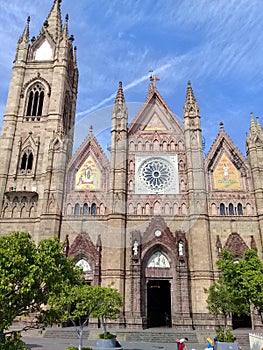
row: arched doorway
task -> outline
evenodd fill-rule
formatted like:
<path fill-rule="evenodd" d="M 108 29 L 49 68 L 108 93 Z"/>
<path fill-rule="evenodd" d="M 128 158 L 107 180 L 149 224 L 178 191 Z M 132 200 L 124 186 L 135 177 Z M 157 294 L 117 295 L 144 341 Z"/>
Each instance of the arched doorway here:
<path fill-rule="evenodd" d="M 171 289 L 169 280 L 149 280 L 147 283 L 147 328 L 158 327 L 171 327 Z"/>

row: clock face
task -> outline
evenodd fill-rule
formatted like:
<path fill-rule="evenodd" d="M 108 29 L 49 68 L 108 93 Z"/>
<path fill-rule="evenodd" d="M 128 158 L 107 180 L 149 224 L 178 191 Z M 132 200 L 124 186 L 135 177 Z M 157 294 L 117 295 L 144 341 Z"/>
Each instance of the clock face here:
<path fill-rule="evenodd" d="M 160 230 L 156 230 L 155 233 L 154 233 L 156 237 L 160 237 L 161 235 L 161 231 Z"/>

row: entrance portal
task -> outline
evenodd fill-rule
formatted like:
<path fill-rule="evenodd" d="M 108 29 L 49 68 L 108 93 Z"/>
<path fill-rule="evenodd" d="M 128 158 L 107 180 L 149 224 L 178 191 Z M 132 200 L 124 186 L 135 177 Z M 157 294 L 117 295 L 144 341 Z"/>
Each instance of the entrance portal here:
<path fill-rule="evenodd" d="M 239 316 L 235 314 L 233 314 L 232 317 L 232 321 L 233 329 L 242 328 L 251 328 L 252 326 L 251 317 L 252 316 L 243 314 Z"/>
<path fill-rule="evenodd" d="M 149 280 L 147 284 L 147 323 L 148 328 L 155 327 L 171 327 L 171 301 L 170 288 L 170 284 L 168 280 Z"/>

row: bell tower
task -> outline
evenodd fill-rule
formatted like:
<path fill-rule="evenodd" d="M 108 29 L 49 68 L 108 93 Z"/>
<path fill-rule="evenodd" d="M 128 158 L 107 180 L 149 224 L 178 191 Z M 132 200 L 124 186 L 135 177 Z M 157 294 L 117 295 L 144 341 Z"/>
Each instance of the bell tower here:
<path fill-rule="evenodd" d="M 212 263 L 210 251 L 210 239 L 208 215 L 206 181 L 202 143 L 202 136 L 199 106 L 197 102 L 190 82 L 188 82 L 184 111 L 184 129 L 187 164 L 188 190 L 189 206 L 187 227 L 188 233 L 189 244 L 192 248 L 192 254 L 189 255 L 189 260 L 191 273 L 196 277 L 192 279 L 192 284 L 191 289 L 195 291 L 191 297 L 193 310 L 198 314 L 206 313 L 206 296 L 203 289 L 204 285 L 213 279 L 212 268 Z M 207 254 L 207 259 L 203 259 L 203 251 L 205 250 Z"/>
<path fill-rule="evenodd" d="M 66 166 L 72 152 L 78 79 L 78 72 L 76 60 L 76 50 L 73 46 L 73 36 L 68 36 L 68 15 L 63 27 L 61 17 L 60 0 L 55 0 L 38 36 L 33 38 L 29 42 L 29 32 L 30 18 L 28 18 L 24 31 L 18 41 L 13 67 L 5 113 L 0 144 L 1 150 L 0 159 L 1 163 L 0 176 L 0 209 L 1 213 L 0 226 L 1 235 L 17 229 L 17 223 L 32 234 L 36 241 L 52 235 L 60 235 L 61 214 L 63 197 L 63 192 Z"/>

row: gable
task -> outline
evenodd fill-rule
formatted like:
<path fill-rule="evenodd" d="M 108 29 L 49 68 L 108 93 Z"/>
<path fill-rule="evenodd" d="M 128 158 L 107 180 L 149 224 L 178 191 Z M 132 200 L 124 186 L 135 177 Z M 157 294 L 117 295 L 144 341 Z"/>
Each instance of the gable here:
<path fill-rule="evenodd" d="M 105 191 L 107 186 L 108 181 L 107 180 L 108 176 L 109 162 L 107 158 L 99 144 L 91 131 L 77 151 L 71 159 L 68 165 L 67 172 L 67 182 L 68 190 L 73 191 Z"/>
<path fill-rule="evenodd" d="M 153 134 L 157 132 L 165 134 L 182 135 L 183 131 L 183 128 L 181 124 L 162 98 L 156 88 L 148 97 L 146 101 L 134 119 L 131 123 L 129 129 L 129 137 L 140 134 L 141 136 Z"/>
<path fill-rule="evenodd" d="M 223 152 L 217 164 L 213 173 L 214 190 L 215 189 L 240 189 L 241 187 L 241 183 L 240 174 L 236 167 L 235 166 L 229 158 L 225 152 Z"/>
<path fill-rule="evenodd" d="M 167 130 L 166 128 L 159 117 L 155 112 L 152 117 L 148 123 L 145 127 L 144 130 L 147 131 L 163 131 Z"/>
<path fill-rule="evenodd" d="M 208 176 L 209 191 L 232 191 L 233 194 L 236 191 L 243 191 L 247 193 L 251 187 L 249 167 L 246 159 L 238 149 L 224 130 L 221 123 L 219 132 L 205 159 L 205 166 Z M 243 180 L 247 177 L 247 181 Z"/>

